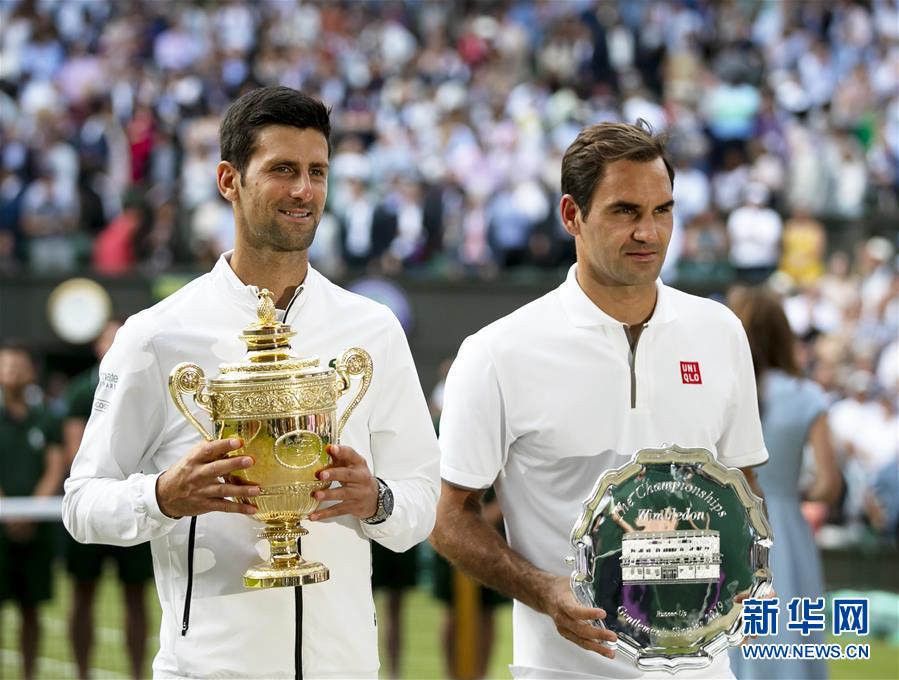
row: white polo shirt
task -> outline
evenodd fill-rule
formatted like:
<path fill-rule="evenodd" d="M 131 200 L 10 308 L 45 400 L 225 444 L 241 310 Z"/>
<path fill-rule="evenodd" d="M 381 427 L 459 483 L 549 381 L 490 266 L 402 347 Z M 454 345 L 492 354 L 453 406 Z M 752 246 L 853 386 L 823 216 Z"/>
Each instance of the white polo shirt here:
<path fill-rule="evenodd" d="M 241 574 L 267 555 L 267 543 L 257 537 L 263 525 L 248 516 L 214 511 L 197 519 L 189 631 L 181 636 L 188 573 L 188 518 L 172 519 L 160 512 L 155 493 L 156 479 L 200 440 L 200 436 L 177 409 L 167 391 L 167 376 L 182 360 L 198 362 L 208 377 L 216 377 L 219 364 L 241 361 L 247 349 L 238 336 L 256 318 L 257 290 L 240 282 L 224 255 L 212 270 L 153 307 L 134 316 L 121 328 L 100 367 L 101 378 L 85 434 L 64 489 L 63 517 L 66 528 L 81 542 L 129 545 L 151 541 L 157 590 L 162 608 L 160 648 L 152 666 L 157 677 L 330 678 L 378 677 L 377 629 L 371 587 L 370 539 L 399 552 L 425 539 L 433 527 L 439 484 L 437 442 L 406 339 L 398 321 L 386 307 L 340 288 L 311 268 L 285 319 L 297 333 L 290 343 L 300 356 L 319 356 L 324 366 L 342 350 L 358 345 L 371 353 L 374 369 L 369 391 L 348 420 L 340 442 L 354 448 L 395 493 L 393 515 L 380 525 L 366 525 L 347 515 L 320 522 L 306 522 L 300 550 L 305 558 L 323 562 L 330 570 L 330 581 L 301 588 L 302 615 L 298 614 L 299 596 L 292 588 L 244 589 Z M 338 412 L 345 410 L 357 386 L 357 382 L 338 402 Z M 211 430 L 209 415 L 193 407 L 194 414 Z M 295 668 L 301 651 L 302 669 Z"/>
<path fill-rule="evenodd" d="M 723 464 L 733 467 L 753 466 L 767 461 L 758 412 L 755 382 L 747 339 L 739 321 L 724 305 L 672 289 L 659 282 L 656 309 L 641 335 L 633 359 L 624 325 L 601 311 L 580 289 L 573 266 L 562 286 L 466 338 L 447 378 L 440 432 L 442 477 L 452 484 L 479 490 L 495 483 L 511 548 L 541 569 L 557 575 L 569 575 L 563 558 L 573 552 L 568 538 L 584 502 L 602 471 L 623 465 L 639 449 L 670 443 L 710 449 Z M 515 665 L 612 677 L 641 677 L 635 667 L 620 657 L 611 662 L 560 637 L 550 618 L 515 601 L 513 621 Z M 703 677 L 730 676 L 725 653 Z"/>

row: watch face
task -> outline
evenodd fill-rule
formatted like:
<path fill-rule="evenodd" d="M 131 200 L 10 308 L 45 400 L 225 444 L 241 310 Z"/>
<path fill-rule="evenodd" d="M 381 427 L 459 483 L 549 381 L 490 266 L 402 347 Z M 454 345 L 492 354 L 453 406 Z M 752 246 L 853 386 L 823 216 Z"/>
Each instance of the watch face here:
<path fill-rule="evenodd" d="M 391 516 L 394 508 L 394 498 L 392 490 L 385 484 L 383 488 L 384 491 L 382 501 L 383 514 L 385 518 Z"/>

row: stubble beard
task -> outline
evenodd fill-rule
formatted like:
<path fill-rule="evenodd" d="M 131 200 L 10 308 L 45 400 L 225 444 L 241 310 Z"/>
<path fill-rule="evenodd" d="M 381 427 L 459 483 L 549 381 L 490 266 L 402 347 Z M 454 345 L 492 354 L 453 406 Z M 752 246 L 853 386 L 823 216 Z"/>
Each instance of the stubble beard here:
<path fill-rule="evenodd" d="M 314 222 L 311 229 L 292 228 L 279 224 L 276 217 L 272 218 L 267 225 L 260 225 L 250 230 L 253 237 L 254 246 L 274 252 L 299 252 L 308 250 L 313 242 L 321 216 L 314 216 Z"/>
<path fill-rule="evenodd" d="M 642 286 L 654 284 L 660 275 L 663 262 L 661 261 L 650 269 L 648 268 L 643 269 L 638 267 L 630 270 L 627 277 L 627 285 Z"/>
<path fill-rule="evenodd" d="M 619 275 L 620 279 L 625 285 L 638 286 L 654 285 L 656 281 L 659 277 L 664 266 L 665 260 L 667 253 L 667 247 L 660 247 L 657 251 L 657 260 L 651 263 L 627 262 L 628 256 L 623 254 L 624 262 L 621 262 L 619 268 Z"/>
<path fill-rule="evenodd" d="M 650 270 L 645 268 L 634 267 L 633 264 L 623 263 L 613 268 L 608 268 L 588 260 L 587 265 L 591 272 L 591 276 L 596 282 L 605 287 L 624 287 L 631 288 L 655 286 L 656 281 L 661 272 L 662 262 Z"/>

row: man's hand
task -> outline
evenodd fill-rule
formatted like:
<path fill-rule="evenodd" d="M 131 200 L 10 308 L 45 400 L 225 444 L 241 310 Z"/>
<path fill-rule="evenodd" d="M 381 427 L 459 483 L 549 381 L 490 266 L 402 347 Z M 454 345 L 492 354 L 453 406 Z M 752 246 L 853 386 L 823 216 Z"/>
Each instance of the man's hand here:
<path fill-rule="evenodd" d="M 552 618 L 558 631 L 563 637 L 585 649 L 596 652 L 608 658 L 614 658 L 615 652 L 602 642 L 617 642 L 617 636 L 613 631 L 595 626 L 589 622 L 596 619 L 605 619 L 606 613 L 603 609 L 584 607 L 576 599 L 570 588 L 568 577 L 561 576 L 553 579 L 548 585 L 540 602 L 543 612 Z"/>
<path fill-rule="evenodd" d="M 222 480 L 235 471 L 251 467 L 255 461 L 249 456 L 227 457 L 228 453 L 239 448 L 244 444 L 238 438 L 198 443 L 184 457 L 157 478 L 156 494 L 159 507 L 164 514 L 173 518 L 198 515 L 214 511 L 248 514 L 254 514 L 258 511 L 255 506 L 229 500 L 228 497 L 254 497 L 260 494 L 259 486 L 228 483 Z"/>
<path fill-rule="evenodd" d="M 378 483 L 368 468 L 367 461 L 352 448 L 347 446 L 329 445 L 328 452 L 332 458 L 332 463 L 320 471 L 318 477 L 323 481 L 338 481 L 342 486 L 314 492 L 313 496 L 320 502 L 331 501 L 338 501 L 336 505 L 311 513 L 308 519 L 317 521 L 347 514 L 362 519 L 373 516 L 377 512 L 378 502 Z"/>

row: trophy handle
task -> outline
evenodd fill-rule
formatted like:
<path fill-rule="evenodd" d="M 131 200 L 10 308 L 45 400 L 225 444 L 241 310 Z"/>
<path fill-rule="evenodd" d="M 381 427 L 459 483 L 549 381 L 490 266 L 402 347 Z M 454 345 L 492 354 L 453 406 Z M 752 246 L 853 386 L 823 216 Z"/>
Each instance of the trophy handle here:
<path fill-rule="evenodd" d="M 351 348 L 344 351 L 337 359 L 335 363 L 335 369 L 340 379 L 338 387 L 338 394 L 341 395 L 350 389 L 350 376 L 362 376 L 362 382 L 355 396 L 344 412 L 339 421 L 337 429 L 337 442 L 349 417 L 366 393 L 371 382 L 373 371 L 373 362 L 368 352 L 360 348 Z"/>
<path fill-rule="evenodd" d="M 176 366 L 170 374 L 168 384 L 170 393 L 177 408 L 182 414 L 200 433 L 207 442 L 215 439 L 197 419 L 187 407 L 181 394 L 193 394 L 196 404 L 211 414 L 209 395 L 205 391 L 205 376 L 201 367 L 194 363 L 186 362 Z"/>

